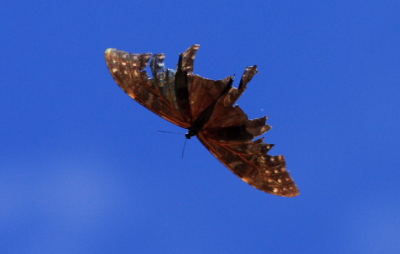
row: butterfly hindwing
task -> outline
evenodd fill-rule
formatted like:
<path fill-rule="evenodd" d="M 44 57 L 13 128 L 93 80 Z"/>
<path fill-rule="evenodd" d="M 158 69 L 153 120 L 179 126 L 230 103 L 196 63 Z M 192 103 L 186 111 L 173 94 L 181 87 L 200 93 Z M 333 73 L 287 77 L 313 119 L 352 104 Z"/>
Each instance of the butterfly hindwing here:
<path fill-rule="evenodd" d="M 274 146 L 269 144 L 264 143 L 262 139 L 252 141 L 253 137 L 246 128 L 229 129 L 229 127 L 221 129 L 220 133 L 225 133 L 219 136 L 214 133 L 210 135 L 209 131 L 206 130 L 198 134 L 199 139 L 205 147 L 227 167 L 244 181 L 253 186 L 261 190 L 272 194 L 289 197 L 297 196 L 299 191 L 296 185 L 286 169 L 286 163 L 283 156 L 271 156 L 266 153 Z M 228 141 L 224 140 L 228 136 Z M 231 134 L 226 135 L 227 132 Z"/>

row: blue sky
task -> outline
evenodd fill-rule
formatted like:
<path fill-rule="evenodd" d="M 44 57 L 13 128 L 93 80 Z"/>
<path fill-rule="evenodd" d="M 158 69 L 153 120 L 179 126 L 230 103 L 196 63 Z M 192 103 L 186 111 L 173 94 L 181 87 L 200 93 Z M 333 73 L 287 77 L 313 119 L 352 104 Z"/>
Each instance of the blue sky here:
<path fill-rule="evenodd" d="M 0 3 L 1 60 L 0 184 L 0 253 L 400 253 L 400 198 L 398 154 L 400 120 L 400 1 L 154 1 L 28 1 Z M 185 137 L 156 132 L 160 130 L 182 132 L 186 131 L 155 115 L 128 97 L 114 82 L 104 62 L 104 50 L 110 47 L 136 53 L 166 53 L 166 67 L 175 68 L 179 53 L 196 43 L 201 45 L 195 63 L 195 73 L 208 78 L 219 79 L 234 74 L 240 77 L 246 66 L 257 64 L 259 71 L 238 103 L 252 119 L 268 115 L 273 129 L 265 135 L 267 143 L 276 144 L 269 154 L 285 156 L 289 171 L 302 192 L 294 198 L 275 197 L 250 187 L 230 172 L 194 138 L 186 144 L 185 157 L 180 158 Z"/>

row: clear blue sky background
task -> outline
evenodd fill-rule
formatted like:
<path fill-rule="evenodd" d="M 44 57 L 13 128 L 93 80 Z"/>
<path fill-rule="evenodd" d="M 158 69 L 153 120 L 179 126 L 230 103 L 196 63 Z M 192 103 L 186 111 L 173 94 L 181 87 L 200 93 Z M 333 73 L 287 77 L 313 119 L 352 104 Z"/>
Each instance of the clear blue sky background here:
<path fill-rule="evenodd" d="M 0 5 L 1 88 L 0 99 L 0 253 L 400 253 L 400 172 L 399 168 L 400 90 L 400 1 L 394 1 L 163 1 L 4 1 Z M 289 170 L 302 192 L 297 198 L 278 197 L 261 192 L 244 183 L 227 169 L 195 139 L 188 141 L 184 159 L 180 159 L 184 136 L 160 133 L 156 130 L 186 132 L 155 115 L 128 97 L 114 82 L 104 62 L 104 49 L 111 47 L 137 53 L 165 53 L 167 67 L 175 68 L 179 54 L 195 43 L 201 44 L 195 63 L 195 73 L 213 79 L 242 74 L 246 66 L 257 64 L 259 71 L 238 103 L 251 118 L 268 115 L 273 129 L 266 134 L 266 142 L 276 144 L 269 154 L 285 154 Z"/>

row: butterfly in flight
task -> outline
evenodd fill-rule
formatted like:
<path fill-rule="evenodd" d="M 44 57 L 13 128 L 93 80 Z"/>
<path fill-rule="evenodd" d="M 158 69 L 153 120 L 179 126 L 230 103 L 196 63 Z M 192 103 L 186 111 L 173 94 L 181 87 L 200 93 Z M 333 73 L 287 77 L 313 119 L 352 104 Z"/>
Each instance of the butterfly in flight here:
<path fill-rule="evenodd" d="M 134 100 L 161 117 L 181 127 L 188 129 L 187 139 L 196 136 L 205 147 L 227 167 L 244 181 L 256 188 L 271 194 L 288 197 L 293 197 L 299 195 L 299 190 L 286 169 L 286 163 L 283 155 L 273 156 L 266 154 L 274 145 L 264 143 L 262 138 L 254 140 L 254 138 L 263 134 L 272 128 L 266 124 L 267 117 L 249 120 L 247 116 L 239 106 L 234 104 L 245 90 L 249 82 L 257 72 L 257 66 L 248 66 L 242 76 L 238 89 L 232 86 L 233 76 L 218 80 L 212 80 L 193 74 L 195 57 L 200 45 L 192 45 L 186 52 L 180 54 L 177 69 L 167 69 L 164 64 L 165 55 L 148 53 L 136 54 L 110 48 L 105 51 L 106 62 L 111 73 L 117 84 Z M 151 57 L 150 66 L 153 78 L 149 77 L 145 70 Z"/>

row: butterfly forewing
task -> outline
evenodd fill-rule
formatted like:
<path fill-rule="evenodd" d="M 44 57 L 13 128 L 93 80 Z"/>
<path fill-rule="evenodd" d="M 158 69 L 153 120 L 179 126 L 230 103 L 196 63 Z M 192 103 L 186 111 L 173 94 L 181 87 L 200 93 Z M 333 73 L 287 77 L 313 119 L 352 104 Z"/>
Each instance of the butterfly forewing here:
<path fill-rule="evenodd" d="M 188 128 L 190 125 L 175 106 L 177 105 L 169 101 L 174 99 L 170 91 L 174 91 L 174 82 L 169 80 L 174 78 L 174 76 L 167 75 L 168 82 L 162 83 L 159 82 L 161 75 L 159 75 L 154 79 L 150 79 L 146 71 L 142 71 L 146 66 L 151 54 L 150 53 L 142 54 L 131 54 L 124 51 L 113 49 L 107 49 L 105 53 L 106 62 L 112 75 L 119 86 L 131 97 L 148 109 L 167 120 L 175 124 L 184 128 Z M 161 84 L 165 85 L 165 90 L 159 88 Z"/>

